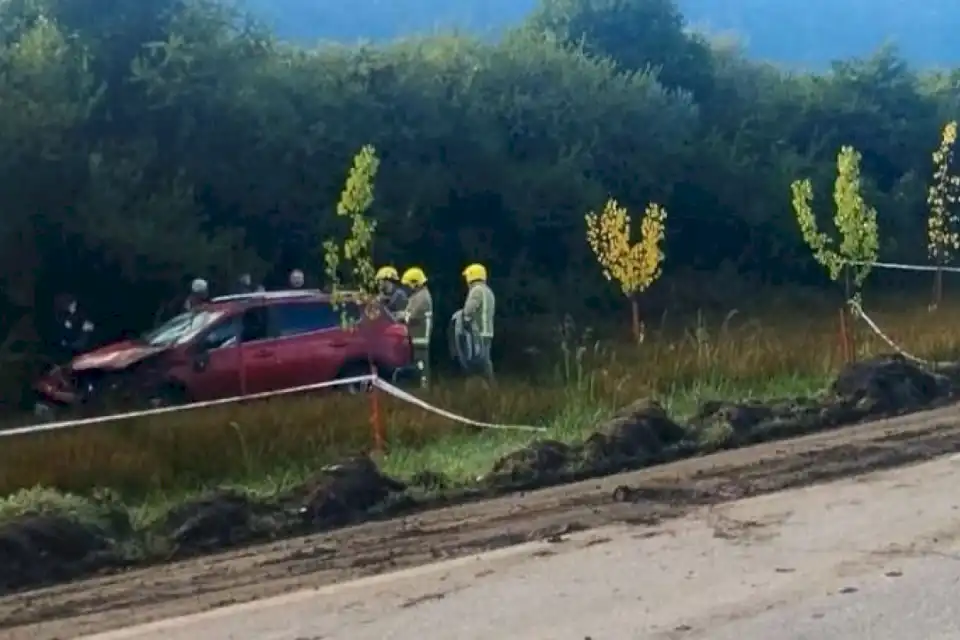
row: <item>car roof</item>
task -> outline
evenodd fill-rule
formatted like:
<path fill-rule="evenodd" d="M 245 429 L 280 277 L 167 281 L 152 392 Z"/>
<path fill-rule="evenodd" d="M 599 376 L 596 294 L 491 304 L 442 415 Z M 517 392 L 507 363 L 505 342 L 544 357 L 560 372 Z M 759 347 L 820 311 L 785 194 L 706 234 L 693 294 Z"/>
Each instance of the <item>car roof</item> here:
<path fill-rule="evenodd" d="M 213 304 L 235 302 L 265 301 L 266 302 L 289 299 L 298 300 L 307 298 L 320 299 L 327 301 L 330 299 L 330 295 L 319 290 L 311 289 L 297 289 L 295 290 L 283 290 L 243 293 L 220 296 L 212 298 L 209 302 Z"/>
<path fill-rule="evenodd" d="M 266 304 L 281 302 L 332 302 L 332 294 L 316 289 L 296 289 L 294 290 L 283 290 L 256 292 L 220 296 L 213 298 L 204 306 L 218 308 L 226 306 L 231 307 L 240 307 L 255 303 Z M 341 291 L 337 294 L 343 301 L 348 302 L 357 301 L 360 292 L 355 291 Z"/>

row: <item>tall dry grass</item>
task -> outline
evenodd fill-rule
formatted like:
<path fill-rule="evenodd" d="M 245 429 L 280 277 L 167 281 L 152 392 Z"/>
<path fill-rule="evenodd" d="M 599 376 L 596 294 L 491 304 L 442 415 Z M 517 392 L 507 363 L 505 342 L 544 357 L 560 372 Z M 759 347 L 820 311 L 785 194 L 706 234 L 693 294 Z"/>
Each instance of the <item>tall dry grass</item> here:
<path fill-rule="evenodd" d="M 642 396 L 677 394 L 700 384 L 744 396 L 754 387 L 781 378 L 827 378 L 842 365 L 837 316 L 814 316 L 797 307 L 759 319 L 735 313 L 716 319 L 695 318 L 675 325 L 668 316 L 647 331 L 643 344 L 611 344 L 596 340 L 589 331 L 567 324 L 557 344 L 534 355 L 540 375 L 523 379 L 503 379 L 492 389 L 477 381 L 441 381 L 422 397 L 434 405 L 482 421 L 547 425 L 574 403 L 612 408 Z M 303 469 L 341 455 L 371 448 L 370 397 L 331 395 L 279 399 L 193 411 L 7 439 L 0 445 L 0 495 L 39 484 L 78 492 L 103 485 L 135 494 L 195 487 L 228 479 L 240 480 L 284 469 Z M 925 308 L 890 310 L 876 313 L 875 318 L 893 338 L 915 353 L 945 358 L 960 353 L 959 305 L 929 313 Z M 380 394 L 380 409 L 390 448 L 417 448 L 463 428 L 450 421 Z M 857 343 L 860 356 L 890 350 L 860 325 Z"/>

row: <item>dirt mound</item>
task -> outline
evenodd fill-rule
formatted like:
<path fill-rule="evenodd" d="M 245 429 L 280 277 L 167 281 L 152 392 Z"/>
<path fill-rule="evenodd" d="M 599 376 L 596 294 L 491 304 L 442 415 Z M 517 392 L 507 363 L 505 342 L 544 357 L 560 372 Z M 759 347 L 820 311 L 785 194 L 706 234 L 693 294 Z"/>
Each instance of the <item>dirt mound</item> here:
<path fill-rule="evenodd" d="M 742 403 L 719 401 L 705 401 L 691 420 L 691 428 L 696 433 L 701 449 L 707 451 L 767 440 L 771 438 L 806 433 L 857 420 L 857 416 L 844 406 L 819 402 L 813 399 L 799 398 L 765 402 L 746 402 Z"/>
<path fill-rule="evenodd" d="M 299 513 L 305 524 L 313 526 L 341 524 L 384 503 L 394 494 L 406 491 L 406 485 L 381 473 L 375 462 L 366 456 L 359 456 L 334 465 L 327 466 L 295 492 L 301 496 Z"/>
<path fill-rule="evenodd" d="M 497 460 L 492 467 L 492 471 L 485 479 L 488 483 L 497 484 L 521 484 L 535 481 L 560 472 L 573 458 L 573 450 L 569 445 L 555 440 L 537 440 L 522 448 L 509 453 Z"/>
<path fill-rule="evenodd" d="M 953 396 L 954 388 L 949 378 L 923 369 L 897 355 L 886 355 L 847 365 L 841 371 L 825 395 L 819 398 L 800 398 L 763 402 L 745 402 L 710 401 L 703 403 L 691 422 L 705 448 L 723 448 L 834 428 L 868 419 L 901 414 L 926 408 Z"/>
<path fill-rule="evenodd" d="M 620 410 L 608 421 L 603 424 L 585 441 L 582 454 L 586 461 L 596 464 L 606 461 L 618 461 L 652 456 L 661 453 L 665 447 L 678 444 L 688 436 L 688 430 L 672 420 L 658 402 L 648 399 L 641 399 Z"/>
<path fill-rule="evenodd" d="M 0 526 L 0 592 L 4 592 L 67 580 L 110 566 L 121 563 L 121 557 L 115 550 L 114 541 L 108 531 L 93 523 L 85 523 L 71 517 L 49 514 L 27 514 Z"/>
<path fill-rule="evenodd" d="M 374 462 L 367 457 L 359 457 L 325 467 L 310 480 L 272 501 L 260 500 L 240 491 L 229 489 L 217 491 L 173 508 L 164 519 L 160 527 L 162 537 L 169 541 L 173 556 L 179 556 L 214 550 L 287 534 L 294 531 L 344 523 L 386 502 L 392 493 L 405 491 L 405 485 L 382 474 Z"/>
<path fill-rule="evenodd" d="M 953 387 L 948 377 L 925 370 L 898 355 L 887 355 L 847 365 L 841 371 L 831 387 L 832 394 L 851 404 L 867 415 L 890 414 L 916 410 L 953 395 Z"/>
<path fill-rule="evenodd" d="M 552 440 L 538 440 L 499 459 L 484 480 L 498 486 L 508 486 L 544 484 L 563 475 L 572 476 L 613 471 L 629 466 L 635 467 L 697 452 L 705 452 L 830 429 L 872 418 L 878 418 L 927 408 L 954 395 L 954 387 L 948 377 L 927 371 L 899 356 L 883 356 L 845 366 L 825 394 L 810 398 L 790 398 L 761 402 L 708 401 L 702 404 L 687 427 L 672 420 L 660 404 L 650 399 L 641 399 L 624 408 L 596 429 L 582 444 L 571 446 Z"/>
<path fill-rule="evenodd" d="M 651 458 L 663 452 L 665 448 L 677 445 L 688 437 L 688 430 L 670 419 L 660 403 L 643 398 L 620 410 L 609 420 L 599 425 L 594 433 L 581 444 L 572 446 L 553 440 L 538 440 L 499 459 L 484 479 L 486 483 L 501 486 L 533 485 L 545 483 L 563 474 L 575 475 L 590 471 L 601 472 L 612 469 L 625 462 Z"/>
<path fill-rule="evenodd" d="M 163 519 L 161 530 L 171 545 L 173 555 L 186 555 L 233 546 L 268 536 L 282 525 L 282 511 L 276 506 L 260 502 L 240 491 L 225 489 L 205 495 L 172 508 Z"/>

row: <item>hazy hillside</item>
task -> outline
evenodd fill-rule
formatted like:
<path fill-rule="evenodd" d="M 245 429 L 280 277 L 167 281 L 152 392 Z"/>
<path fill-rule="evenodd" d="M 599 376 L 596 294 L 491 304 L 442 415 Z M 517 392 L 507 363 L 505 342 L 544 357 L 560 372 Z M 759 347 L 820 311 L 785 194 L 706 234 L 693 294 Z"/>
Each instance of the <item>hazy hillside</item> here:
<path fill-rule="evenodd" d="M 960 41 L 953 35 L 960 22 L 960 5 L 949 0 L 926 0 L 920 4 L 897 0 L 723 0 L 678 0 L 691 25 L 714 32 L 734 33 L 744 41 L 754 56 L 785 62 L 818 65 L 833 59 L 866 53 L 888 40 L 897 43 L 908 58 L 920 64 L 954 64 L 960 62 Z M 301 40 L 322 39 L 348 41 L 363 39 L 379 40 L 437 29 L 456 27 L 484 34 L 494 34 L 506 26 L 518 23 L 535 6 L 535 0 L 296 0 L 245 0 L 284 36 Z"/>

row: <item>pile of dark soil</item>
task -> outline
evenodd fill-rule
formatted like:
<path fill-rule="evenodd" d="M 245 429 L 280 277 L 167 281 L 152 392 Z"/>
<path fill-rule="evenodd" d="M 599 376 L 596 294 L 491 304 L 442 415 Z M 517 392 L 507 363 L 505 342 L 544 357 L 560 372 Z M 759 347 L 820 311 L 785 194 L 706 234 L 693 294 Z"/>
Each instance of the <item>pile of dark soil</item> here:
<path fill-rule="evenodd" d="M 72 517 L 52 514 L 28 514 L 0 525 L 0 593 L 59 582 L 95 572 L 111 566 L 123 565 L 125 561 L 111 532 L 97 524 L 82 522 Z"/>
<path fill-rule="evenodd" d="M 662 459 L 669 450 L 676 448 L 688 439 L 689 430 L 673 421 L 658 402 L 643 398 L 623 408 L 607 421 L 597 426 L 596 430 L 581 444 L 569 445 L 551 440 L 539 440 L 504 456 L 495 463 L 491 472 L 483 479 L 487 484 L 502 488 L 536 486 L 541 486 L 561 478 L 606 473 L 637 465 L 640 461 L 651 462 Z"/>
<path fill-rule="evenodd" d="M 393 495 L 405 492 L 407 488 L 405 484 L 382 474 L 373 460 L 366 456 L 360 456 L 325 468 L 293 494 L 301 496 L 298 511 L 304 523 L 312 528 L 342 525 L 383 504 Z"/>
<path fill-rule="evenodd" d="M 688 424 L 681 425 L 671 419 L 661 405 L 649 399 L 642 399 L 626 407 L 601 425 L 581 444 L 572 446 L 549 440 L 537 441 L 498 460 L 484 481 L 498 487 L 524 487 L 539 486 L 578 477 L 614 472 L 720 448 L 727 448 L 820 431 L 868 420 L 920 410 L 954 398 L 959 387 L 946 376 L 927 371 L 897 355 L 874 358 L 846 366 L 823 394 L 813 398 L 793 398 L 759 402 L 729 402 L 720 400 L 704 402 Z"/>
<path fill-rule="evenodd" d="M 903 414 L 935 406 L 954 397 L 957 389 L 946 376 L 927 371 L 899 356 L 882 356 L 845 366 L 826 392 L 819 398 L 799 398 L 761 402 L 736 403 L 713 401 L 703 403 L 691 422 L 691 427 L 698 432 L 726 433 L 728 439 L 718 445 L 731 447 L 830 429 L 866 420 Z"/>
<path fill-rule="evenodd" d="M 956 390 L 950 379 L 946 376 L 925 370 L 900 356 L 883 356 L 845 366 L 831 387 L 832 394 L 841 401 L 854 407 L 863 416 L 891 415 L 906 413 L 930 406 L 953 397 Z"/>
<path fill-rule="evenodd" d="M 174 507 L 164 516 L 158 526 L 161 538 L 169 543 L 169 550 L 172 556 L 185 556 L 233 546 L 269 537 L 275 532 L 284 528 L 284 511 L 276 505 L 264 502 L 237 490 L 225 489 L 208 494 Z"/>
<path fill-rule="evenodd" d="M 134 531 L 127 516 L 118 517 L 112 505 L 90 502 L 93 517 L 44 513 L 28 513 L 0 524 L 0 595 L 11 591 L 59 582 L 113 567 L 129 566 L 143 560 L 180 558 L 298 533 L 343 525 L 367 515 L 386 504 L 399 507 L 389 499 L 406 491 L 405 485 L 380 473 L 375 463 L 367 457 L 358 457 L 322 469 L 307 482 L 280 496 L 261 498 L 233 489 L 219 490 L 175 506 L 146 530 Z"/>
<path fill-rule="evenodd" d="M 374 461 L 364 455 L 324 467 L 305 483 L 271 499 L 259 499 L 237 490 L 221 490 L 172 508 L 163 520 L 160 530 L 164 538 L 170 541 L 172 553 L 177 556 L 190 555 L 290 534 L 305 529 L 314 531 L 345 524 L 385 503 L 392 494 L 405 492 L 405 485 L 380 473 Z"/>
<path fill-rule="evenodd" d="M 619 411 L 608 421 L 598 426 L 596 431 L 586 440 L 580 453 L 582 462 L 593 467 L 609 464 L 616 465 L 621 462 L 641 458 L 653 458 L 664 452 L 665 448 L 679 444 L 688 436 L 688 430 L 672 420 L 658 402 L 646 398 L 635 402 Z"/>

